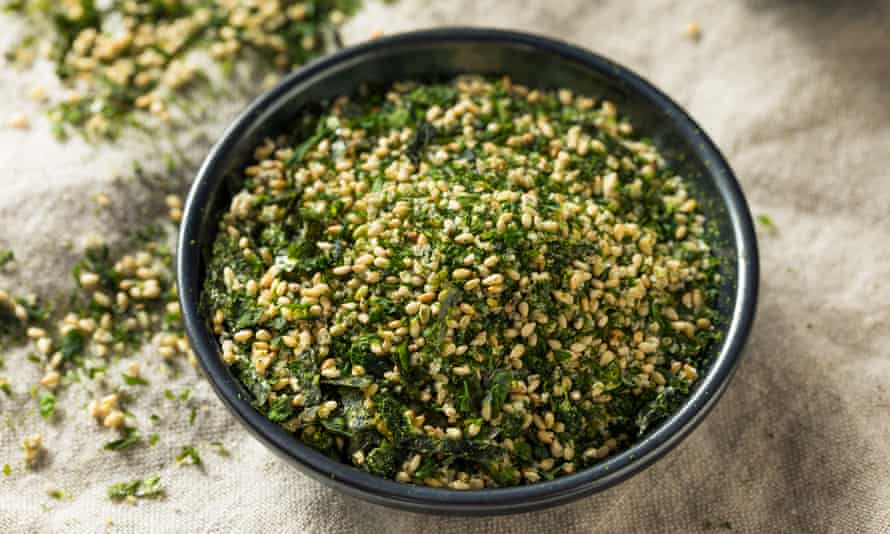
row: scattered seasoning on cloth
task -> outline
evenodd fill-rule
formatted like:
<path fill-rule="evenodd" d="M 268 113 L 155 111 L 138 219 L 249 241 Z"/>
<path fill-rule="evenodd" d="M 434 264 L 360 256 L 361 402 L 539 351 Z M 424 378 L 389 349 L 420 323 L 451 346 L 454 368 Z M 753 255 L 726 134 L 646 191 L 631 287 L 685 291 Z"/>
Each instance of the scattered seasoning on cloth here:
<path fill-rule="evenodd" d="M 141 480 L 135 480 L 122 482 L 111 485 L 108 489 L 108 497 L 112 500 L 127 500 L 132 501 L 139 498 L 155 498 L 163 496 L 165 492 L 163 485 L 161 484 L 160 477 L 156 475 L 153 475 Z"/>
<path fill-rule="evenodd" d="M 204 64 L 215 62 L 223 75 L 229 75 L 239 60 L 246 60 L 265 73 L 284 73 L 318 56 L 337 40 L 337 28 L 362 5 L 356 0 L 263 0 L 255 2 L 209 2 L 194 0 L 139 2 L 76 0 L 53 2 L 38 0 L 11 0 L 3 8 L 27 18 L 31 31 L 5 55 L 8 61 L 21 67 L 29 67 L 37 56 L 40 45 L 45 41 L 57 76 L 71 90 L 65 97 L 54 102 L 49 113 L 56 134 L 64 139 L 72 130 L 92 139 L 117 137 L 125 127 L 144 128 L 160 123 L 186 124 L 200 99 L 183 100 L 196 88 L 213 89 L 211 82 L 214 73 L 205 69 Z M 9 121 L 12 128 L 27 129 L 30 123 L 24 114 L 15 114 Z M 31 97 L 36 101 L 47 101 L 46 91 L 40 88 Z M 201 55 L 209 57 L 210 61 L 201 61 Z"/>
<path fill-rule="evenodd" d="M 338 29 L 362 4 L 354 0 L 275 0 L 245 3 L 180 0 L 157 2 L 121 2 L 10 0 L 1 9 L 22 17 L 26 34 L 4 53 L 8 65 L 28 69 L 44 56 L 55 63 L 54 73 L 68 91 L 63 95 L 49 92 L 44 85 L 32 85 L 27 96 L 38 105 L 48 104 L 54 134 L 63 139 L 75 131 L 90 140 L 115 138 L 127 128 L 139 130 L 183 124 L 182 119 L 192 120 L 200 106 L 237 86 L 236 67 L 249 65 L 258 81 L 254 92 L 267 88 L 281 74 L 321 54 L 339 42 Z M 50 425 L 68 424 L 72 410 L 62 389 L 79 383 L 92 399 L 86 408 L 98 432 L 108 434 L 102 447 L 109 454 L 158 443 L 161 435 L 138 430 L 146 424 L 131 409 L 144 400 L 133 394 L 133 387 L 150 386 L 136 361 L 129 362 L 119 379 L 108 375 L 118 359 L 131 357 L 136 350 L 157 337 L 162 372 L 167 376 L 178 376 L 180 356 L 196 365 L 181 323 L 171 266 L 174 261 L 163 224 L 150 224 L 135 234 L 131 243 L 109 249 L 102 238 L 88 239 L 84 254 L 73 270 L 79 288 L 46 304 L 33 296 L 0 289 L 0 351 L 11 345 L 32 345 L 26 359 L 42 368 L 38 383 L 22 384 L 0 375 L 0 397 L 13 402 L 30 398 L 40 416 Z M 24 466 L 33 471 L 53 466 L 49 444 L 39 432 L 22 439 Z M 182 199 L 174 193 L 164 197 L 169 221 L 177 225 L 182 217 Z M 158 183 L 173 180 L 179 172 L 172 164 L 185 156 L 175 149 L 163 155 L 168 170 Z M 27 131 L 34 117 L 18 111 L 4 120 L 9 127 Z M 179 397 L 191 427 L 197 423 L 198 404 Z M 0 270 L 15 268 L 13 251 L 0 246 Z M 101 209 L 111 208 L 113 197 L 103 191 L 93 198 Z M 137 180 L 152 179 L 136 160 L 134 170 Z M 191 463 L 201 463 L 196 449 L 189 446 Z M 3 474 L 9 476 L 13 469 L 6 463 Z M 0 373 L 6 361 L 0 356 Z M 220 456 L 228 452 L 219 444 Z M 28 386 L 28 396 L 19 394 Z"/>

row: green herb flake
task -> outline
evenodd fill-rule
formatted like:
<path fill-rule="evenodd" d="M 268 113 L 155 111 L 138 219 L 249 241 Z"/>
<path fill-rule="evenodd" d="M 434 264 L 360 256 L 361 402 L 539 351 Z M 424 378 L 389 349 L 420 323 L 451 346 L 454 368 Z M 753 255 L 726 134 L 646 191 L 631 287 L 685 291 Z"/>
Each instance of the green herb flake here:
<path fill-rule="evenodd" d="M 123 372 L 122 377 L 124 381 L 127 385 L 148 385 L 148 381 L 141 377 L 129 375 Z"/>
<path fill-rule="evenodd" d="M 141 443 L 142 441 L 142 435 L 137 429 L 130 427 L 126 427 L 123 432 L 123 436 L 120 438 L 107 443 L 102 447 L 106 450 L 119 451 L 128 449 Z"/>
<path fill-rule="evenodd" d="M 0 268 L 1 268 L 15 260 L 14 252 L 10 249 L 0 249 Z"/>
<path fill-rule="evenodd" d="M 271 421 L 280 423 L 285 421 L 291 417 L 293 413 L 293 405 L 290 397 L 286 396 L 281 396 L 272 402 L 267 416 Z"/>
<path fill-rule="evenodd" d="M 174 391 L 168 389 L 163 392 L 166 398 L 172 401 L 177 401 L 184 402 L 188 400 L 191 394 L 191 389 L 187 387 L 177 395 Z"/>
<path fill-rule="evenodd" d="M 77 329 L 70 329 L 62 338 L 60 346 L 60 351 L 64 360 L 71 360 L 82 355 L 84 350 L 85 340 L 83 333 Z"/>
<path fill-rule="evenodd" d="M 116 501 L 130 497 L 139 498 L 154 498 L 161 497 L 165 491 L 160 481 L 160 477 L 156 475 L 152 475 L 142 480 L 135 480 L 117 483 L 110 486 L 107 493 L 110 499 Z"/>
<path fill-rule="evenodd" d="M 223 456 L 230 456 L 230 452 L 221 441 L 214 441 L 209 443 L 215 450 L 218 455 Z"/>
<path fill-rule="evenodd" d="M 39 400 L 39 410 L 41 417 L 47 420 L 52 419 L 56 411 L 56 397 L 50 393 L 44 393 Z"/>
<path fill-rule="evenodd" d="M 778 227 L 774 223 L 772 219 L 769 215 L 764 214 L 760 214 L 755 217 L 757 223 L 766 230 L 768 234 L 774 235 L 778 233 Z"/>
<path fill-rule="evenodd" d="M 198 450 L 192 446 L 185 446 L 176 458 L 176 460 L 179 465 L 188 464 L 197 466 L 201 466 L 202 462 Z"/>

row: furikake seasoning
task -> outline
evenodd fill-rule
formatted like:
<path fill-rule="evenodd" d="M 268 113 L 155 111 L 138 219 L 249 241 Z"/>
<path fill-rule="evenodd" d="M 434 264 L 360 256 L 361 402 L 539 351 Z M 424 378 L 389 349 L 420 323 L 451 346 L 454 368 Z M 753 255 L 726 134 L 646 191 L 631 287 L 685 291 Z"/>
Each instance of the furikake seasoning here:
<path fill-rule="evenodd" d="M 260 145 L 228 212 L 222 216 L 204 291 L 204 303 L 226 361 L 253 396 L 256 408 L 307 444 L 343 462 L 397 481 L 463 490 L 536 483 L 584 468 L 623 448 L 678 407 L 697 379 L 709 344 L 718 337 L 714 308 L 720 280 L 706 237 L 705 222 L 681 177 L 672 172 L 651 142 L 639 140 L 611 103 L 578 96 L 567 90 L 542 92 L 510 83 L 466 77 L 441 85 L 396 84 L 382 92 L 364 91 L 354 98 L 339 98 L 302 122 L 296 133 Z"/>
<path fill-rule="evenodd" d="M 360 0 L 141 0 L 6 0 L 0 9 L 19 14 L 27 22 L 28 33 L 5 55 L 10 63 L 27 68 L 36 59 L 38 49 L 47 48 L 59 80 L 71 91 L 61 100 L 56 99 L 50 113 L 54 132 L 63 139 L 73 130 L 93 139 L 117 137 L 126 126 L 144 129 L 159 124 L 193 124 L 200 98 L 190 98 L 193 90 L 203 88 L 203 99 L 227 90 L 225 84 L 217 86 L 211 83 L 219 74 L 228 77 L 239 62 L 257 69 L 253 76 L 267 79 L 258 85 L 274 82 L 277 73 L 284 73 L 316 57 L 337 39 L 337 28 L 362 5 Z M 10 126 L 24 130 L 29 125 L 26 114 L 17 114 L 10 121 Z M 50 99 L 46 89 L 38 86 L 32 90 L 31 97 L 40 103 Z M 211 60 L 220 66 L 220 73 L 205 69 Z"/>

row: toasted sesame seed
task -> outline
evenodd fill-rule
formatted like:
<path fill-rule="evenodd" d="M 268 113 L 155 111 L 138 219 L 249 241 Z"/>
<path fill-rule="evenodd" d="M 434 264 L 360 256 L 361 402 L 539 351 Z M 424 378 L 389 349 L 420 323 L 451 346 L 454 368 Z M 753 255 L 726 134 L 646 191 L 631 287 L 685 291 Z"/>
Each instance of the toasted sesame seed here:
<path fill-rule="evenodd" d="M 234 334 L 233 339 L 239 343 L 243 343 L 251 339 L 254 333 L 250 330 L 242 330 Z"/>
<path fill-rule="evenodd" d="M 21 130 L 27 129 L 31 126 L 27 117 L 24 113 L 16 113 L 9 118 L 9 123 L 10 127 Z"/>
<path fill-rule="evenodd" d="M 475 239 L 474 235 L 470 233 L 463 233 L 458 235 L 454 239 L 454 241 L 459 244 L 468 244 L 472 243 Z"/>

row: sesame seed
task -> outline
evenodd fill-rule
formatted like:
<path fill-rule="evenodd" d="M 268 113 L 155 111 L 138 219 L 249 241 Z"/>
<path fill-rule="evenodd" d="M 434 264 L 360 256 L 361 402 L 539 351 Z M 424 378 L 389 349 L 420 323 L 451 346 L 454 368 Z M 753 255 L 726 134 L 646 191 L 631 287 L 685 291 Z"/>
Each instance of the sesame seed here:
<path fill-rule="evenodd" d="M 15 129 L 24 130 L 28 129 L 31 126 L 27 117 L 24 113 L 15 113 L 9 120 L 9 126 Z"/>
<path fill-rule="evenodd" d="M 475 240 L 475 236 L 470 233 L 464 233 L 457 235 L 454 239 L 454 241 L 459 244 L 470 244 Z"/>

